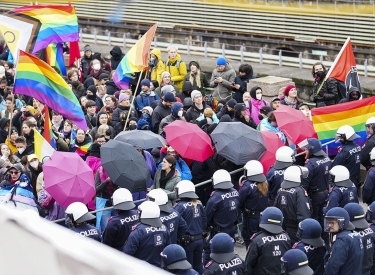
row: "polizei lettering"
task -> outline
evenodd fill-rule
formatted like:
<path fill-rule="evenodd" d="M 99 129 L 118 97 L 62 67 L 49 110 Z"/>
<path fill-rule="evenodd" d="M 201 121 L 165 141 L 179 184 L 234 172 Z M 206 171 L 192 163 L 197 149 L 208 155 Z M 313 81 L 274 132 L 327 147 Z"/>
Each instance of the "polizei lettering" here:
<path fill-rule="evenodd" d="M 96 229 L 90 229 L 86 231 L 82 231 L 78 233 L 75 234 L 82 237 L 94 236 L 92 235 L 98 235 L 98 233 Z"/>
<path fill-rule="evenodd" d="M 236 191 L 229 192 L 221 195 L 222 200 L 226 199 L 227 198 L 238 197 L 239 195 L 238 191 L 234 190 Z"/>
<path fill-rule="evenodd" d="M 242 264 L 242 260 L 239 258 L 234 258 L 236 259 L 232 259 L 231 261 L 224 264 L 219 264 L 219 266 L 222 272 L 224 269 L 228 269 Z"/>
<path fill-rule="evenodd" d="M 361 147 L 359 146 L 358 146 L 350 150 L 349 151 L 350 155 L 357 153 L 361 151 Z"/>
<path fill-rule="evenodd" d="M 184 208 L 191 207 L 193 206 L 192 202 L 186 202 L 188 203 L 184 203 L 183 206 Z M 199 201 L 197 201 L 197 204 L 203 204 Z"/>
<path fill-rule="evenodd" d="M 136 221 L 140 218 L 139 217 L 138 215 L 132 215 L 132 216 L 124 218 L 125 219 L 120 219 L 121 224 L 128 223 L 135 221 Z"/>
<path fill-rule="evenodd" d="M 177 212 L 174 212 L 170 214 L 170 215 L 162 217 L 160 217 L 161 222 L 163 223 L 165 221 L 173 219 L 177 217 L 178 216 Z"/>
<path fill-rule="evenodd" d="M 145 228 L 147 234 L 149 234 L 149 232 L 155 232 L 162 231 L 166 231 L 166 228 L 163 224 L 163 226 L 159 228 L 153 227 L 151 227 Z"/>
<path fill-rule="evenodd" d="M 324 163 L 331 162 L 330 158 L 327 157 L 321 160 L 316 161 L 316 163 L 317 165 L 324 164 Z"/>
<path fill-rule="evenodd" d="M 279 235 L 274 236 L 270 236 L 262 237 L 263 244 L 264 243 L 268 242 L 281 241 L 287 241 L 287 238 L 285 234 L 281 234 Z"/>

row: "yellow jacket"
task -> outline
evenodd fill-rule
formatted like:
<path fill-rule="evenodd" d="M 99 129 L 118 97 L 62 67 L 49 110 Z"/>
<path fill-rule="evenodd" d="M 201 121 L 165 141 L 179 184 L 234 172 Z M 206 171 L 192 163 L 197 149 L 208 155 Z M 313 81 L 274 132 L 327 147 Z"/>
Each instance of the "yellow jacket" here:
<path fill-rule="evenodd" d="M 156 66 L 151 69 L 151 80 L 155 80 L 160 84 L 162 80 L 162 76 L 161 78 L 162 73 L 166 70 L 165 68 L 165 64 L 161 59 L 161 50 L 156 48 L 151 51 L 150 55 L 153 54 L 157 57 L 158 60 Z"/>
<path fill-rule="evenodd" d="M 181 91 L 182 91 L 183 81 L 184 83 L 184 78 L 187 73 L 186 63 L 180 60 L 182 59 L 178 53 L 175 58 L 170 60 L 170 57 L 166 63 L 166 69 L 171 75 L 171 79 L 174 83 L 179 89 Z"/>

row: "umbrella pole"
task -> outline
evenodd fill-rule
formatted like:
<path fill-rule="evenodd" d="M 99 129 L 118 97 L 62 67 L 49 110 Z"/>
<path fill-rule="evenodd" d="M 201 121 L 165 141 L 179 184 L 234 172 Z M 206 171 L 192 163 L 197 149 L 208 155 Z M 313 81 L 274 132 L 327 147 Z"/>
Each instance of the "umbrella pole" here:
<path fill-rule="evenodd" d="M 123 128 L 124 132 L 126 130 L 126 126 L 128 122 L 134 101 L 137 93 L 140 82 L 142 75 L 143 71 L 141 71 L 138 80 L 136 87 L 135 92 L 133 96 L 132 101 L 130 105 L 129 111 L 124 125 L 124 130 Z"/>

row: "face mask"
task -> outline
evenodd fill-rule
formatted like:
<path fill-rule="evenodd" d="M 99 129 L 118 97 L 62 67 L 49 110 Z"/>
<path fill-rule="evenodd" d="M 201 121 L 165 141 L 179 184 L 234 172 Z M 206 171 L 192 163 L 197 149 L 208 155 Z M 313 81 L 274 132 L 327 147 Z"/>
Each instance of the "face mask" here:
<path fill-rule="evenodd" d="M 142 116 L 142 117 L 144 120 L 148 120 L 150 117 L 151 116 L 147 113 L 143 113 Z"/>
<path fill-rule="evenodd" d="M 132 124 L 132 125 L 129 126 L 129 130 L 135 130 L 137 126 L 137 125 Z"/>
<path fill-rule="evenodd" d="M 90 95 L 88 93 L 86 97 L 91 100 L 95 101 L 97 96 L 95 95 L 97 94 Z"/>
<path fill-rule="evenodd" d="M 30 166 L 35 169 L 38 167 L 39 161 L 32 161 L 31 163 L 30 161 Z"/>
<path fill-rule="evenodd" d="M 93 69 L 98 71 L 99 69 L 100 71 L 100 64 L 97 64 L 97 63 L 93 65 Z"/>
<path fill-rule="evenodd" d="M 263 120 L 263 116 L 260 114 L 259 113 L 258 118 L 259 120 Z"/>
<path fill-rule="evenodd" d="M 323 71 L 319 71 L 315 73 L 316 77 L 317 77 L 321 78 L 324 74 L 324 72 Z"/>
<path fill-rule="evenodd" d="M 18 148 L 19 155 L 20 154 L 22 154 L 25 150 L 25 148 Z"/>
<path fill-rule="evenodd" d="M 178 112 L 178 117 L 180 117 L 180 119 L 183 115 L 183 111 L 181 110 L 179 111 Z"/>
<path fill-rule="evenodd" d="M 155 58 L 151 57 L 150 60 L 152 62 L 157 58 Z"/>
<path fill-rule="evenodd" d="M 261 100 L 262 98 L 262 94 L 256 94 L 256 98 L 257 100 Z"/>

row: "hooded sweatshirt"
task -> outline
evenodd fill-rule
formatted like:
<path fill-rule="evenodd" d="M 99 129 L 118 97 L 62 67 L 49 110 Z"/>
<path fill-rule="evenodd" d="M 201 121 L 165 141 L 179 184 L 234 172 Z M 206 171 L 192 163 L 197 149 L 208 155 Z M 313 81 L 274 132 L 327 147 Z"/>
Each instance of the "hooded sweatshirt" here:
<path fill-rule="evenodd" d="M 116 70 L 117 67 L 121 61 L 124 56 L 120 47 L 118 46 L 114 46 L 110 52 L 111 56 L 110 62 L 112 71 L 113 70 Z"/>
<path fill-rule="evenodd" d="M 263 106 L 269 106 L 269 103 L 262 99 L 260 100 L 256 99 L 256 90 L 261 89 L 259 86 L 254 86 L 251 90 L 250 92 L 251 100 L 245 103 L 247 107 L 248 107 L 246 111 L 248 115 L 252 117 L 257 126 L 259 124 L 260 120 L 258 117 L 260 110 Z"/>
<path fill-rule="evenodd" d="M 151 51 L 150 55 L 153 54 L 156 56 L 156 59 L 153 61 L 150 60 L 149 64 L 149 68 L 150 72 L 151 72 L 150 77 L 151 80 L 155 80 L 160 84 L 162 80 L 162 76 L 161 78 L 162 73 L 166 70 L 165 68 L 165 64 L 161 59 L 161 50 L 157 48 L 156 48 Z"/>
<path fill-rule="evenodd" d="M 340 100 L 339 103 L 352 102 L 350 101 L 360 100 L 362 97 L 361 91 L 356 87 L 352 86 L 348 91 L 346 97 L 346 98 Z M 357 92 L 359 93 L 359 97 L 356 99 L 353 98 L 352 95 L 353 92 Z"/>

